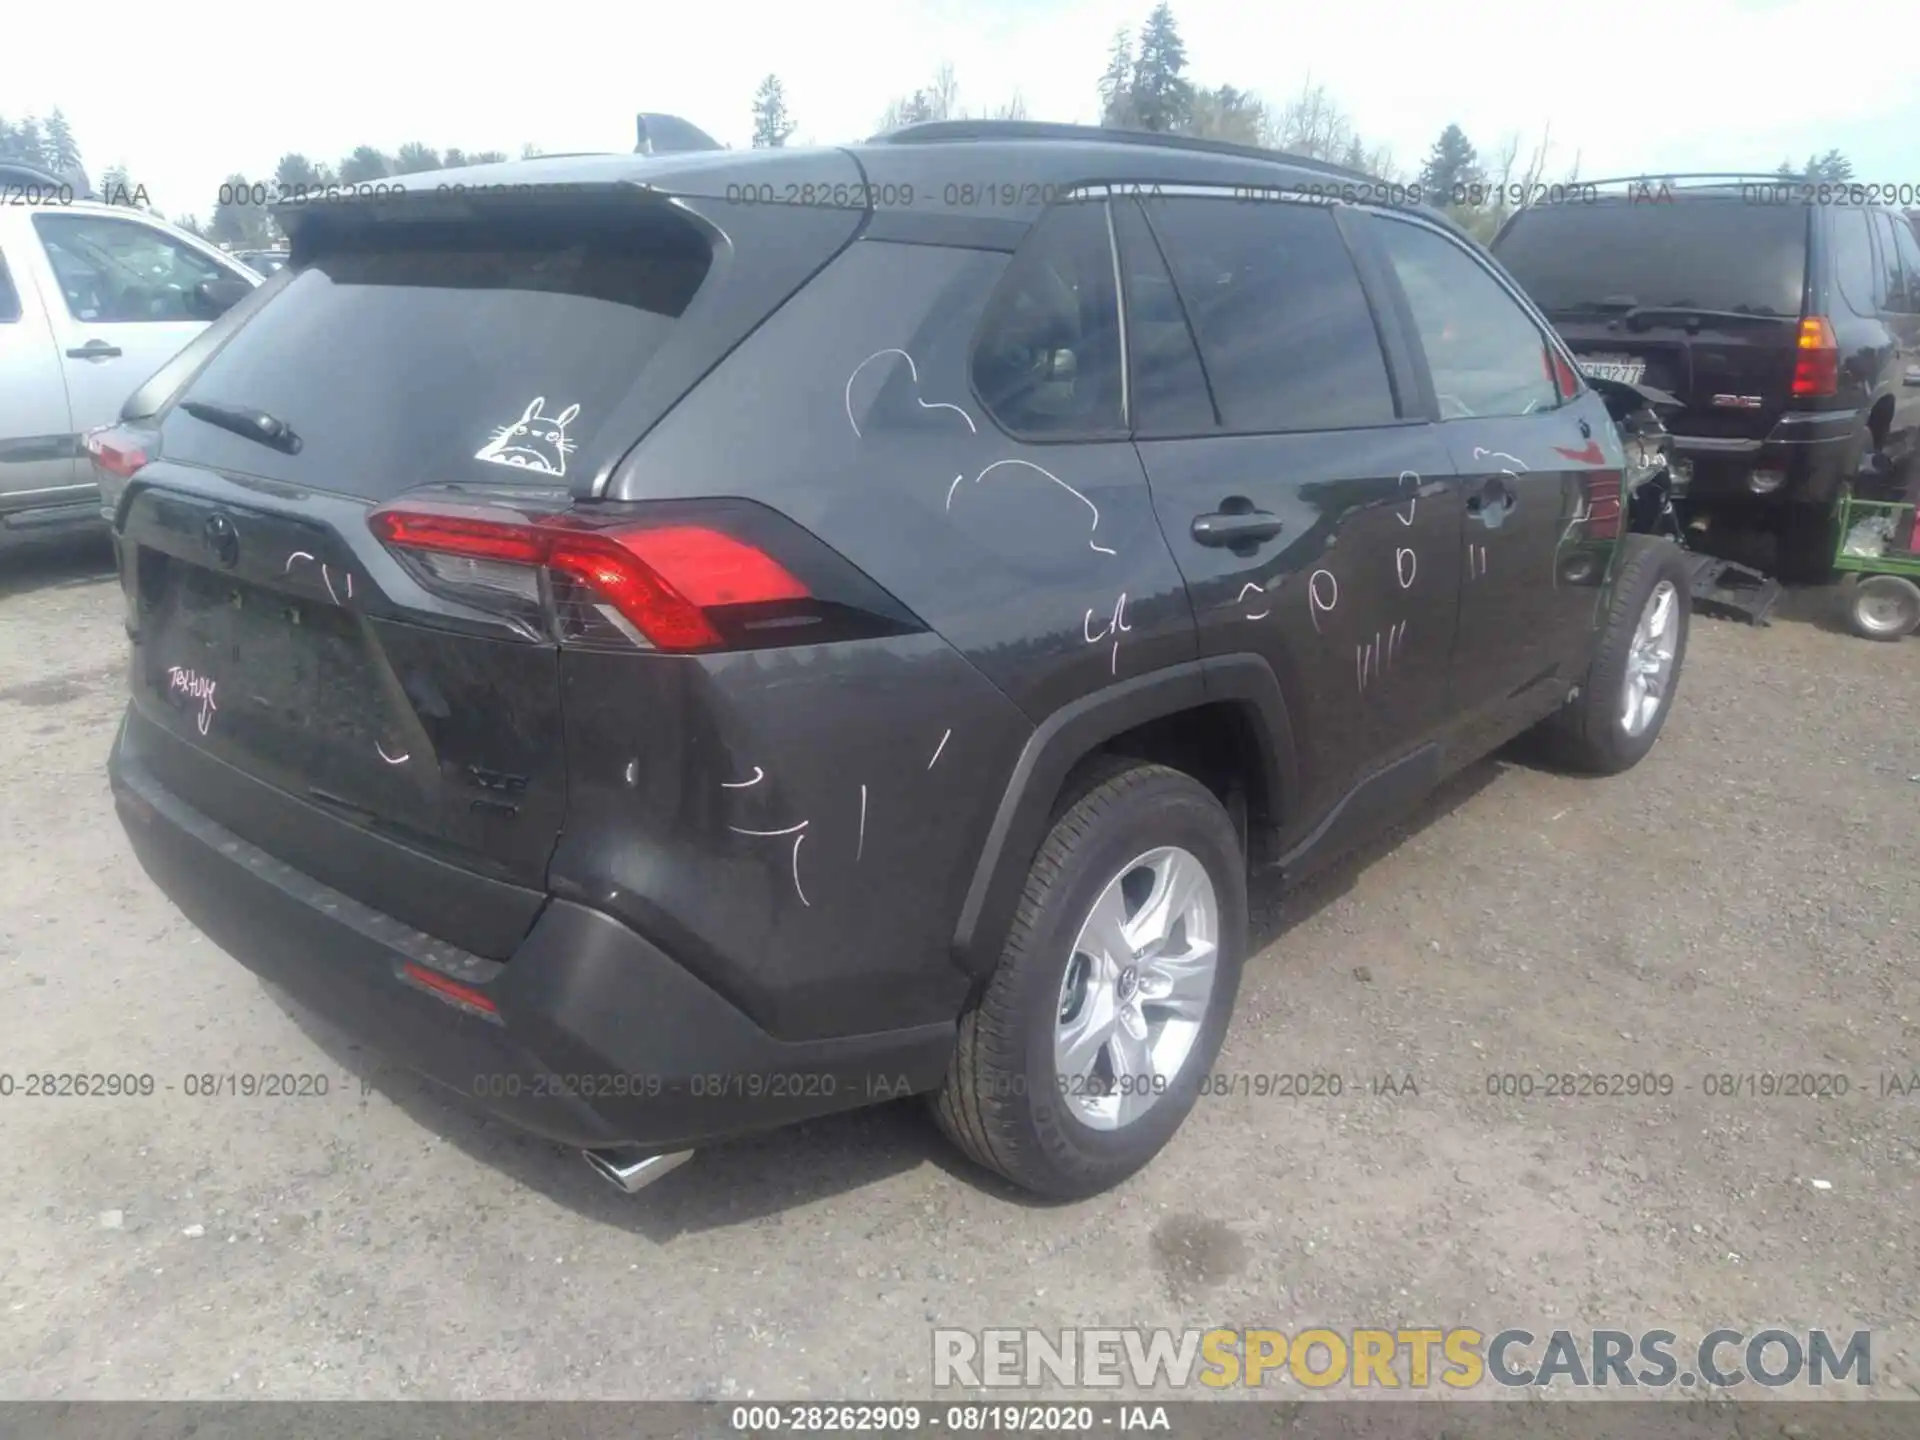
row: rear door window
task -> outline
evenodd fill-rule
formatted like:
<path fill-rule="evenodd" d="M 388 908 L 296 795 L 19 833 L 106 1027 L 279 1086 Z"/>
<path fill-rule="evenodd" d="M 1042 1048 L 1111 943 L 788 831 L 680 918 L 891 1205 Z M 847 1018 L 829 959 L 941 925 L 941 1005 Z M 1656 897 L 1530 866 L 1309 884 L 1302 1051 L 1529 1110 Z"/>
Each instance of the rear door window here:
<path fill-rule="evenodd" d="M 10 275 L 4 255 L 0 255 L 0 324 L 18 322 L 23 314 L 20 300 Z"/>
<path fill-rule="evenodd" d="M 1551 204 L 1528 208 L 1515 219 L 1493 247 L 1499 259 L 1540 308 L 1551 315 L 1640 306 L 1689 306 L 1748 314 L 1798 317 L 1805 288 L 1808 210 L 1805 206 L 1750 203 L 1736 198 L 1690 196 L 1683 200 Z"/>
<path fill-rule="evenodd" d="M 1218 419 L 1190 325 L 1160 248 L 1135 200 L 1115 203 L 1114 211 L 1126 282 L 1126 313 L 1135 435 L 1144 438 L 1159 438 L 1210 433 L 1218 427 Z"/>
<path fill-rule="evenodd" d="M 1185 316 L 1190 321 L 1223 426 L 1233 433 L 1264 433 L 1330 430 L 1392 423 L 1398 418 L 1381 344 L 1355 265 L 1330 209 L 1319 205 L 1183 196 L 1156 199 L 1147 205 L 1147 217 L 1162 244 Z M 1156 322 L 1166 326 L 1172 317 L 1163 304 Z"/>
<path fill-rule="evenodd" d="M 1016 435 L 1047 439 L 1090 438 L 1123 433 L 1120 326 L 1114 280 L 1113 244 L 1104 201 L 1077 201 L 1056 205 L 1037 222 L 1015 254 L 987 306 L 973 353 L 972 378 L 983 406 L 1003 428 Z"/>
<path fill-rule="evenodd" d="M 1902 272 L 1903 288 L 1898 297 L 1889 297 L 1889 307 L 1905 313 L 1920 312 L 1920 243 L 1911 227 L 1890 215 L 1884 215 L 1892 233 Z"/>
<path fill-rule="evenodd" d="M 1846 304 L 1857 316 L 1870 317 L 1876 314 L 1884 298 L 1877 284 L 1878 277 L 1870 231 L 1870 213 L 1864 210 L 1852 208 L 1839 208 L 1833 213 L 1831 233 L 1833 241 L 1836 280 Z"/>
<path fill-rule="evenodd" d="M 167 457 L 381 499 L 424 483 L 525 481 L 550 486 L 610 458 L 637 437 L 606 424 L 641 372 L 666 342 L 707 274 L 711 255 L 701 233 L 671 211 L 602 205 L 509 211 L 463 220 L 387 219 L 319 228 L 296 264 L 268 282 L 279 289 L 187 385 L 181 400 L 268 413 L 300 437 L 296 454 L 256 443 L 175 408 L 167 415 L 163 442 Z"/>
<path fill-rule="evenodd" d="M 1561 401 L 1547 340 L 1521 305 L 1460 245 L 1429 228 L 1382 217 L 1376 221 L 1383 248 L 1405 295 L 1424 350 L 1443 418 L 1512 417 L 1555 408 Z"/>

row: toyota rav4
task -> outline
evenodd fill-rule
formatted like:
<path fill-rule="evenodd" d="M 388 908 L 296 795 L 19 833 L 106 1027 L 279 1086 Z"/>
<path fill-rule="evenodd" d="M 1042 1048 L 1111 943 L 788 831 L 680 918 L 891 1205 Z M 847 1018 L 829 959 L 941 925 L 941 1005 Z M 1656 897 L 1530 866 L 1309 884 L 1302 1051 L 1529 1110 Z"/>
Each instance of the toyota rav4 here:
<path fill-rule="evenodd" d="M 147 873 L 208 936 L 281 989 L 520 1127 L 585 1150 L 603 1175 L 634 1190 L 699 1145 L 905 1093 L 930 1095 L 939 1124 L 974 1159 L 1038 1193 L 1083 1196 L 1137 1171 L 1174 1135 L 1224 1040 L 1248 944 L 1248 875 L 1297 880 L 1412 809 L 1445 775 L 1527 730 L 1568 765 L 1611 773 L 1642 758 L 1668 715 L 1688 633 L 1688 577 L 1678 549 L 1623 525 L 1631 449 L 1545 319 L 1486 252 L 1432 212 L 1371 203 L 1362 176 L 1258 150 L 1068 126 L 923 124 L 850 148 L 555 158 L 394 183 L 399 192 L 287 212 L 292 260 L 137 395 L 94 459 L 110 472 L 131 649 L 131 703 L 110 760 L 119 813 Z"/>

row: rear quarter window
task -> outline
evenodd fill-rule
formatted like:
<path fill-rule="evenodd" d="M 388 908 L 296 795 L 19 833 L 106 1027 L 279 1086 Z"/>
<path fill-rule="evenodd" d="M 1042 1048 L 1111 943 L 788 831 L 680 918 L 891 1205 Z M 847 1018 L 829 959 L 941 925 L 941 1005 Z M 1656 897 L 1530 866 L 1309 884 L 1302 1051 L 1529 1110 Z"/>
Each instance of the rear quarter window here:
<path fill-rule="evenodd" d="M 22 316 L 21 302 L 8 269 L 4 255 L 0 255 L 0 324 L 19 322 Z"/>
<path fill-rule="evenodd" d="M 272 278 L 278 292 L 207 361 L 180 398 L 264 411 L 289 425 L 302 441 L 297 454 L 284 454 L 173 410 L 167 416 L 162 444 L 168 457 L 382 499 L 423 483 L 555 483 L 612 457 L 635 437 L 607 424 L 643 369 L 668 339 L 707 274 L 711 256 L 703 236 L 671 211 L 636 215 L 627 204 L 495 214 L 480 220 L 383 220 L 355 225 L 335 222 L 313 234 L 294 265 Z"/>

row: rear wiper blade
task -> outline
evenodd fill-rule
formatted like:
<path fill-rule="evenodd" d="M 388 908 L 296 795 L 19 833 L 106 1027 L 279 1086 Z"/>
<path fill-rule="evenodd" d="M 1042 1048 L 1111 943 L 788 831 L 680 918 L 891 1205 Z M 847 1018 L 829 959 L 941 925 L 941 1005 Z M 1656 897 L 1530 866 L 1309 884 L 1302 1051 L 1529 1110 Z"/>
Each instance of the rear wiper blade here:
<path fill-rule="evenodd" d="M 180 408 L 197 419 L 290 455 L 298 454 L 304 443 L 288 423 L 260 409 L 209 401 L 185 400 L 180 403 Z"/>
<path fill-rule="evenodd" d="M 1682 304 L 1635 306 L 1622 317 L 1630 322 L 1641 317 L 1676 315 L 1718 319 L 1755 320 L 1790 318 L 1776 312 L 1751 310 L 1728 310 Z"/>

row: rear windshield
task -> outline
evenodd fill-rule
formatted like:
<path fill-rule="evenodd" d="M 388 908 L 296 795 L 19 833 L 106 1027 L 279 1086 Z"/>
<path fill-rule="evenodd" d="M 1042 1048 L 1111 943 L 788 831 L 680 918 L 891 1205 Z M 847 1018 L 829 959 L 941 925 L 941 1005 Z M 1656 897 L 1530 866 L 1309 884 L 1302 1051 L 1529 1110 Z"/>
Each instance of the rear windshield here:
<path fill-rule="evenodd" d="M 1776 206 L 1697 197 L 1669 202 L 1566 204 L 1531 209 L 1520 216 L 1494 246 L 1497 256 L 1542 308 L 1551 313 L 1631 306 L 1692 306 L 1712 310 L 1797 317 L 1801 312 L 1806 266 L 1807 209 L 1799 206 Z"/>
<path fill-rule="evenodd" d="M 549 487 L 595 467 L 635 437 L 607 423 L 641 371 L 665 343 L 707 274 L 711 254 L 697 230 L 671 212 L 604 206 L 537 213 L 499 213 L 480 219 L 330 224 L 316 233 L 281 290 L 195 376 L 165 423 L 161 448 L 168 458 L 381 499 L 424 483 L 524 481 Z M 295 454 L 236 434 L 204 418 L 208 407 L 272 416 L 298 437 Z"/>

